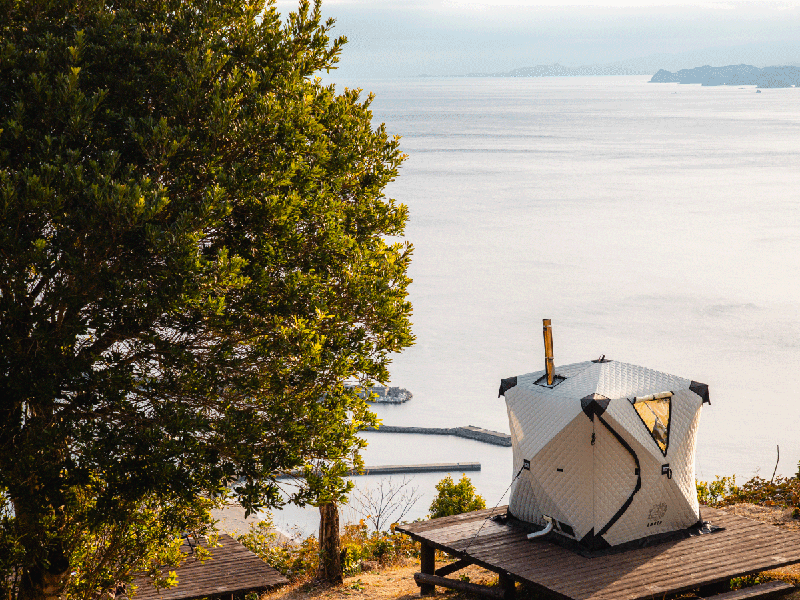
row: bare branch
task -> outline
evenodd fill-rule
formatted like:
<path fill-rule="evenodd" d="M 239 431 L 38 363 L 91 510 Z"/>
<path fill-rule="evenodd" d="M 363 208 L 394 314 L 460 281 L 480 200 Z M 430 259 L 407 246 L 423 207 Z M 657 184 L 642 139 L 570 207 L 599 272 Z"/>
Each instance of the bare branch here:
<path fill-rule="evenodd" d="M 380 480 L 376 488 L 367 486 L 362 489 L 356 487 L 350 497 L 350 504 L 355 511 L 372 524 L 376 531 L 383 531 L 390 523 L 398 522 L 410 511 L 422 495 L 418 491 L 418 486 L 410 487 L 413 478 L 404 477 L 400 483 L 395 482 L 389 477 Z"/>

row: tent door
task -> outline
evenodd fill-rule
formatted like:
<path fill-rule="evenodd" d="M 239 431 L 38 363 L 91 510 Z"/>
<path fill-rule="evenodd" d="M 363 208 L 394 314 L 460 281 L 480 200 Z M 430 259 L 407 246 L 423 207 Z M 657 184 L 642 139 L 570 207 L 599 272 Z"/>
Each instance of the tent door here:
<path fill-rule="evenodd" d="M 593 428 L 594 480 L 593 484 L 595 529 L 598 536 L 604 535 L 625 512 L 632 502 L 635 495 L 641 487 L 641 480 L 639 460 L 634 450 L 620 434 L 604 419 L 599 415 L 594 415 Z"/>

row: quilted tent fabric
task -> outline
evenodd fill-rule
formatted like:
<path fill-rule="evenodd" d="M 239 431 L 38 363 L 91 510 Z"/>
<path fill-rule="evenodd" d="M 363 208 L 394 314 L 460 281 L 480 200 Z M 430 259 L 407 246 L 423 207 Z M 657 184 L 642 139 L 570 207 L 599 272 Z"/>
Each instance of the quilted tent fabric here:
<path fill-rule="evenodd" d="M 526 459 L 530 469 L 523 470 L 512 486 L 509 511 L 517 519 L 539 525 L 545 525 L 545 516 L 556 521 L 556 531 L 591 549 L 608 548 L 635 540 L 688 528 L 698 523 L 700 517 L 694 482 L 694 467 L 696 434 L 702 405 L 707 399 L 707 387 L 690 380 L 643 367 L 616 361 L 595 362 L 589 361 L 556 368 L 556 385 L 547 386 L 543 370 L 506 379 L 500 391 L 506 400 L 512 438 L 514 473 L 520 471 Z M 650 398 L 655 393 L 668 408 L 668 415 L 659 439 L 651 430 L 634 404 Z"/>

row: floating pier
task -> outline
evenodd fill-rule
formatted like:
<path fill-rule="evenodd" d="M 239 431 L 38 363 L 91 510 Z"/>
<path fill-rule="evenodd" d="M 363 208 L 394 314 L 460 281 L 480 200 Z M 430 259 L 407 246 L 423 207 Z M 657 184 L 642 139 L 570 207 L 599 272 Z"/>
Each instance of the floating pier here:
<path fill-rule="evenodd" d="M 364 473 L 358 473 L 354 471 L 349 472 L 351 476 L 366 475 L 387 475 L 409 473 L 444 472 L 455 472 L 478 471 L 482 470 L 480 462 L 462 462 L 460 463 L 435 463 L 403 465 L 394 465 L 364 466 Z M 302 477 L 302 471 L 300 471 L 278 475 L 278 479 L 283 479 L 293 477 Z"/>
<path fill-rule="evenodd" d="M 441 472 L 455 472 L 478 471 L 482 470 L 480 462 L 466 462 L 462 463 L 439 463 L 408 465 L 365 466 L 363 475 L 389 474 L 410 473 Z M 358 473 L 352 473 L 354 476 Z"/>
<path fill-rule="evenodd" d="M 369 430 L 386 433 L 410 433 L 434 435 L 453 435 L 459 437 L 476 440 L 498 446 L 511 447 L 511 439 L 510 435 L 470 425 L 466 426 L 450 428 L 438 428 L 416 427 L 382 425 L 378 428 Z"/>

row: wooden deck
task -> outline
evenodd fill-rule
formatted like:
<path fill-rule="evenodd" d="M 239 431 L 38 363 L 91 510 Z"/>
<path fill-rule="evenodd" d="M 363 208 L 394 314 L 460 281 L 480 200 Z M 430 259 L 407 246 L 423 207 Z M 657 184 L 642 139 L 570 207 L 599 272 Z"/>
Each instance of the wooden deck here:
<path fill-rule="evenodd" d="M 506 506 L 454 516 L 398 526 L 398 530 L 422 543 L 422 573 L 417 579 L 424 594 L 432 591 L 431 583 L 440 573 L 434 572 L 433 549 L 439 549 L 453 556 L 484 567 L 501 575 L 501 581 L 519 581 L 537 590 L 549 592 L 556 597 L 577 600 L 649 600 L 700 588 L 710 589 L 733 578 L 800 562 L 800 532 L 789 531 L 706 507 L 702 508 L 702 518 L 726 530 L 706 535 L 670 541 L 644 548 L 587 559 L 572 551 L 543 540 L 527 540 L 523 532 L 485 518 L 494 514 L 505 514 Z M 513 586 L 504 596 L 513 598 Z"/>
<path fill-rule="evenodd" d="M 264 591 L 289 583 L 285 577 L 227 534 L 221 534 L 218 539 L 222 547 L 209 549 L 212 557 L 202 562 L 190 556 L 179 568 L 175 569 L 179 582 L 176 587 L 157 591 L 146 577 L 138 577 L 133 582 L 138 588 L 131 598 L 135 600 L 187 600 L 206 597 L 230 597 L 253 591 Z M 189 547 L 185 542 L 183 548 L 189 554 Z"/>

